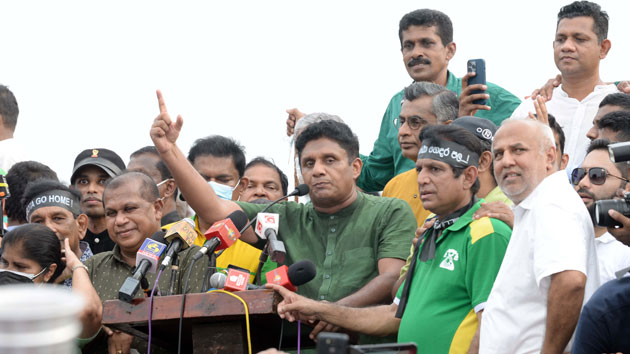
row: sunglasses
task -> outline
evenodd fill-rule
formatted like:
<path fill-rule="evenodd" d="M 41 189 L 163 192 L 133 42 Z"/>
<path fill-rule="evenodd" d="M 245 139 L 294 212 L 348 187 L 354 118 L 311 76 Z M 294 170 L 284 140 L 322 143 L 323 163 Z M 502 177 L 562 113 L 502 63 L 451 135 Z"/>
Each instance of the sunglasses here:
<path fill-rule="evenodd" d="M 626 182 L 630 182 L 628 179 L 618 176 L 613 175 L 607 172 L 606 169 L 599 167 L 594 167 L 587 170 L 584 168 L 576 168 L 572 171 L 571 176 L 571 181 L 573 185 L 578 185 L 581 180 L 587 175 L 588 175 L 590 182 L 595 185 L 601 185 L 605 183 L 607 176 L 610 176 L 622 180 Z"/>

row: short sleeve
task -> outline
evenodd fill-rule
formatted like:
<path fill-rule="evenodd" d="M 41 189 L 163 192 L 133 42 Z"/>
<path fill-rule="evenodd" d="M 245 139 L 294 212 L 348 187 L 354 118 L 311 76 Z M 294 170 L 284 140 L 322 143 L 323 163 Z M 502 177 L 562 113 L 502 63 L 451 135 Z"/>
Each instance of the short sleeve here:
<path fill-rule="evenodd" d="M 410 244 L 415 234 L 417 223 L 415 217 L 408 204 L 401 200 L 392 198 L 386 213 L 381 216 L 381 232 L 379 236 L 379 241 L 377 255 L 378 259 L 387 258 L 395 258 L 404 260 L 408 257 Z"/>
<path fill-rule="evenodd" d="M 256 204 L 245 202 L 236 202 L 237 205 L 244 211 L 247 216 L 249 220 L 251 220 L 256 217 L 258 213 L 262 211 L 267 205 L 265 204 Z"/>

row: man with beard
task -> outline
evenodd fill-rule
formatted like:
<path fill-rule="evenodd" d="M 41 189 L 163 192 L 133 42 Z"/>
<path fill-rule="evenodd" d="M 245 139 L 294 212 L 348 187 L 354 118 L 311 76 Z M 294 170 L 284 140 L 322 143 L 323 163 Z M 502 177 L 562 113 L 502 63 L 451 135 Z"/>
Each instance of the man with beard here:
<path fill-rule="evenodd" d="M 609 141 L 605 139 L 597 139 L 592 141 L 588 149 L 587 154 L 581 166 L 572 170 L 571 180 L 587 208 L 593 221 L 600 277 L 601 282 L 604 283 L 615 278 L 615 272 L 630 266 L 630 248 L 618 241 L 607 231 L 606 227 L 598 226 L 595 222 L 595 202 L 599 200 L 611 199 L 615 197 L 618 188 L 624 188 L 628 181 L 627 176 L 627 169 L 625 163 L 614 163 L 609 159 L 608 147 Z"/>
<path fill-rule="evenodd" d="M 125 169 L 125 165 L 122 159 L 114 152 L 107 149 L 100 148 L 96 149 L 87 149 L 81 152 L 76 158 L 74 163 L 73 172 L 70 181 L 72 186 L 81 193 L 81 211 L 88 216 L 88 228 L 84 240 L 88 243 L 94 254 L 112 250 L 115 243 L 111 240 L 107 230 L 102 197 L 106 182 L 111 178 L 119 174 Z"/>

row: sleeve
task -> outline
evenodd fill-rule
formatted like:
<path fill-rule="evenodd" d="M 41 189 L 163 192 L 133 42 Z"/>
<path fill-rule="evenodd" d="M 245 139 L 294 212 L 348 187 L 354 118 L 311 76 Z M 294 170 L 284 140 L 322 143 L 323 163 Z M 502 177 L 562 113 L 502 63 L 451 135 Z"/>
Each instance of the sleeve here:
<path fill-rule="evenodd" d="M 483 218 L 478 220 L 478 224 L 470 224 L 471 240 L 467 247 L 466 273 L 465 278 L 466 285 L 471 301 L 471 305 L 477 313 L 483 309 L 488 298 L 499 270 L 508 245 L 511 232 L 508 226 L 499 221 L 488 218 Z"/>
<path fill-rule="evenodd" d="M 587 275 L 587 238 L 594 238 L 591 225 L 589 234 L 587 230 L 588 226 L 584 226 L 584 220 L 579 220 L 579 215 L 564 208 L 557 204 L 547 206 L 544 210 L 534 210 L 534 219 L 532 243 L 533 247 L 533 265 L 537 284 L 540 288 L 542 280 L 556 273 L 568 270 L 577 270 Z M 558 220 L 563 220 L 562 225 L 558 225 Z M 549 283 L 545 281 L 544 286 Z M 589 219 L 588 224 L 592 224 Z"/>
<path fill-rule="evenodd" d="M 363 163 L 362 171 L 357 181 L 357 185 L 364 191 L 368 192 L 381 191 L 390 179 L 395 176 L 394 153 L 391 149 L 390 133 L 393 128 L 393 119 L 399 115 L 401 103 L 401 93 L 399 93 L 392 98 L 382 119 L 378 138 L 375 142 L 371 153 L 367 156 L 361 155 L 361 159 Z"/>
<path fill-rule="evenodd" d="M 409 205 L 400 199 L 388 199 L 390 203 L 385 213 L 381 214 L 380 227 L 381 231 L 379 237 L 377 255 L 378 259 L 389 258 L 406 259 L 409 253 L 409 249 L 412 240 L 415 234 L 417 223 Z"/>
<path fill-rule="evenodd" d="M 239 202 L 241 201 L 235 203 L 244 211 L 247 216 L 249 220 L 251 220 L 256 217 L 258 213 L 264 209 L 267 205 L 265 204 L 254 204 L 246 202 Z"/>
<path fill-rule="evenodd" d="M 478 110 L 476 116 L 489 119 L 498 126 L 502 123 L 501 122 L 511 116 L 516 109 L 521 105 L 521 100 L 510 92 L 495 84 L 488 83 L 488 92 L 490 96 L 488 104 L 492 109 L 489 111 Z"/>
<path fill-rule="evenodd" d="M 530 99 L 523 101 L 512 113 L 510 117 L 511 118 L 520 118 L 527 117 L 529 112 L 535 113 L 535 109 L 533 105 L 533 101 Z"/>

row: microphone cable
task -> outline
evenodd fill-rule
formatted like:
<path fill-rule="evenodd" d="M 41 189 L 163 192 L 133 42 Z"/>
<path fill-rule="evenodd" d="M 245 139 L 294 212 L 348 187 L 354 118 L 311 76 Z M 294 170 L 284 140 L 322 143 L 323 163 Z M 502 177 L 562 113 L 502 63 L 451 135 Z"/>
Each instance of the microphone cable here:
<path fill-rule="evenodd" d="M 231 296 L 237 299 L 243 304 L 245 313 L 246 325 L 247 338 L 248 348 L 248 354 L 252 354 L 251 339 L 250 325 L 249 316 L 249 312 L 247 304 L 241 297 L 233 293 L 223 290 L 218 289 L 216 290 L 211 290 L 207 292 L 210 293 L 223 293 Z"/>
<path fill-rule="evenodd" d="M 152 329 L 151 323 L 152 319 L 152 312 L 153 300 L 154 296 L 157 286 L 159 280 L 162 273 L 163 269 L 160 269 L 155 280 L 153 288 L 151 292 L 149 308 L 148 323 L 148 329 L 149 333 L 148 338 L 148 347 L 147 354 L 150 354 L 151 349 Z"/>

